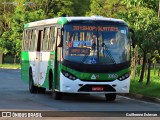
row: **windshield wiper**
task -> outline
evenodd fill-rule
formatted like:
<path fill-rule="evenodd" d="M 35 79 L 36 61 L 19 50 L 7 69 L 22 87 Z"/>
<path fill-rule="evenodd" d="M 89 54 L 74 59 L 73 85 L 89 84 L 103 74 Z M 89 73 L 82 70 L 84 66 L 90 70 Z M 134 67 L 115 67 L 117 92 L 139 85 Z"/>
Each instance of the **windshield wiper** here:
<path fill-rule="evenodd" d="M 95 42 L 92 46 L 90 53 L 85 55 L 81 62 L 82 63 L 86 62 L 85 61 L 93 50 L 94 52 L 96 48 L 96 46 Z M 94 56 L 94 53 L 93 54 Z"/>
<path fill-rule="evenodd" d="M 88 58 L 89 54 L 86 54 L 83 58 L 81 62 L 81 63 L 85 63 L 83 62 Z"/>
<path fill-rule="evenodd" d="M 112 62 L 116 64 L 116 62 L 108 49 L 108 47 L 104 44 L 106 43 L 102 43 L 102 47 L 106 48 L 104 50 L 103 48 L 103 53 L 106 51 L 108 55 L 112 61 Z"/>

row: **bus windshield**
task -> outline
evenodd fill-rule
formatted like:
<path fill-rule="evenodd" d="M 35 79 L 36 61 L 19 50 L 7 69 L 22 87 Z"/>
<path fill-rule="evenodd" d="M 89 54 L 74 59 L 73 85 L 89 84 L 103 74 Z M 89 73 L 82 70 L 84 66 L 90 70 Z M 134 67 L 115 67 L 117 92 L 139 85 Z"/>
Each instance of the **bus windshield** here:
<path fill-rule="evenodd" d="M 92 24 L 82 23 L 84 24 L 68 24 L 64 25 L 63 52 L 63 59 L 71 61 L 86 64 L 117 64 L 129 61 L 130 57 L 129 53 L 130 49 L 129 37 L 128 32 L 128 27 L 123 25 L 116 25 L 102 24 L 98 25 Z"/>

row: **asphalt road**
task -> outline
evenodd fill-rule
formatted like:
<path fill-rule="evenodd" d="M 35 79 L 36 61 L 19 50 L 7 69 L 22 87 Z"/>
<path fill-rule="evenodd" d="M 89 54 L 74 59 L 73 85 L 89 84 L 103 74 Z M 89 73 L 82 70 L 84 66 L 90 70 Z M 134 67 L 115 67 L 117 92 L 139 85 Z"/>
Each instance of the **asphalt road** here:
<path fill-rule="evenodd" d="M 9 110 L 14 110 L 23 111 L 30 110 L 51 111 L 95 111 L 102 112 L 109 111 L 107 112 L 114 111 L 119 111 L 134 112 L 138 111 L 149 112 L 147 111 L 157 113 L 155 112 L 160 111 L 160 104 L 148 102 L 132 99 L 126 97 L 118 96 L 117 97 L 116 101 L 114 102 L 106 103 L 104 95 L 93 95 L 69 94 L 65 95 L 62 100 L 54 100 L 54 99 L 51 94 L 51 91 L 47 90 L 46 94 L 30 94 L 28 90 L 28 84 L 25 83 L 21 80 L 20 75 L 20 70 L 0 69 L 0 111 Z"/>

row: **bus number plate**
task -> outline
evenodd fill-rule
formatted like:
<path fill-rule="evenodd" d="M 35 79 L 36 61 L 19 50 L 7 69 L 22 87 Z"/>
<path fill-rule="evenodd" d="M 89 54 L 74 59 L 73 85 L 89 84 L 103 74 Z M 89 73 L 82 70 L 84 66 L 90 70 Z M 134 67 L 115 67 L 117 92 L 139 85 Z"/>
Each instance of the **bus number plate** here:
<path fill-rule="evenodd" d="M 93 86 L 92 89 L 92 91 L 103 91 L 104 89 L 104 87 L 102 86 Z"/>

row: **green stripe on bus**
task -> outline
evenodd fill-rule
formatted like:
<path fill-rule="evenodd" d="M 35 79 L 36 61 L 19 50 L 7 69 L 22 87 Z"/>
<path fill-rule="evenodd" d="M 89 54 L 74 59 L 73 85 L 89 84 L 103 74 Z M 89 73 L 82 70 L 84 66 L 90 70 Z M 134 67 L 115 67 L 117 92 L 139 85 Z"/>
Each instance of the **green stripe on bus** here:
<path fill-rule="evenodd" d="M 58 24 L 63 25 L 67 23 L 68 22 L 66 18 L 65 17 L 61 17 L 57 22 Z"/>
<path fill-rule="evenodd" d="M 28 23 L 24 25 L 24 28 L 28 28 L 29 27 L 29 23 Z"/>
<path fill-rule="evenodd" d="M 93 80 L 91 79 L 94 74 L 96 78 L 96 80 L 115 80 L 115 78 L 111 78 L 107 77 L 110 75 L 108 74 L 115 74 L 119 77 L 123 75 L 128 72 L 130 72 L 130 67 L 119 71 L 114 73 L 91 73 L 80 72 L 67 67 L 63 65 L 62 65 L 61 69 L 69 72 L 70 73 L 71 73 L 77 77 L 77 78 L 85 80 Z"/>
<path fill-rule="evenodd" d="M 30 65 L 29 58 L 29 52 L 23 51 L 21 54 L 21 78 L 24 82 L 28 83 L 29 81 L 29 69 Z"/>

